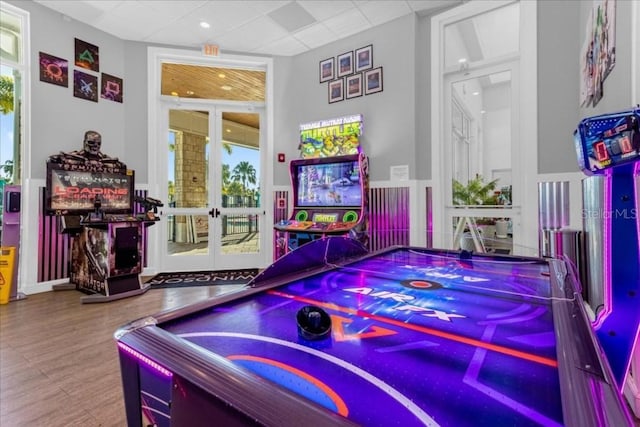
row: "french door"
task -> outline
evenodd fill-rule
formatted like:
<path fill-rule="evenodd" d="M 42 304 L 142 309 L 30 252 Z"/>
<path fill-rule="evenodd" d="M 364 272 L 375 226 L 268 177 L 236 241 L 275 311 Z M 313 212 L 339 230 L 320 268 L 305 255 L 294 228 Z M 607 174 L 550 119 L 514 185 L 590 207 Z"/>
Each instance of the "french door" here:
<path fill-rule="evenodd" d="M 170 99 L 163 99 L 159 111 L 159 134 L 167 137 L 158 150 L 157 180 L 160 184 L 160 195 L 165 204 L 161 211 L 160 233 L 160 255 L 162 271 L 192 271 L 252 268 L 260 266 L 263 258 L 263 245 L 260 232 L 264 230 L 264 211 L 261 200 L 263 181 L 261 177 L 260 125 L 263 121 L 263 109 L 236 103 L 219 103 L 209 100 L 183 99 L 178 103 Z"/>

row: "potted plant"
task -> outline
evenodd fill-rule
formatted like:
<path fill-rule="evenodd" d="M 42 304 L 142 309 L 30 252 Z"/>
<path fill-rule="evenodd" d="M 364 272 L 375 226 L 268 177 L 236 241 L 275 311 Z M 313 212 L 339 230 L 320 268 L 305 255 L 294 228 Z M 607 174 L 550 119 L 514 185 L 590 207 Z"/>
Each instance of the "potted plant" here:
<path fill-rule="evenodd" d="M 497 197 L 495 190 L 497 185 L 498 179 L 493 180 L 486 183 L 481 175 L 476 175 L 476 177 L 468 181 L 466 185 L 454 179 L 453 182 L 453 204 L 456 205 L 470 206 L 483 205 L 497 205 L 498 203 Z"/>

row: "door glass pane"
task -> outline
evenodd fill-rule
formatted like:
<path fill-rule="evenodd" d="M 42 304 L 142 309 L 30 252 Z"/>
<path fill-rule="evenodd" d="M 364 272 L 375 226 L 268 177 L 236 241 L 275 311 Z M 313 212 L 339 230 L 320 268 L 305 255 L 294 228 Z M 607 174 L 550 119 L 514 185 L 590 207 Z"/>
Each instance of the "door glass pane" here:
<path fill-rule="evenodd" d="M 259 222 L 257 215 L 222 215 L 222 253 L 226 255 L 248 253 L 257 253 L 260 245 L 258 227 Z"/>
<path fill-rule="evenodd" d="M 170 110 L 170 120 L 168 168 L 169 174 L 168 188 L 172 207 L 181 208 L 205 208 L 209 206 L 208 185 L 209 137 L 208 133 L 209 125 L 209 116 L 208 112 L 185 110 Z"/>
<path fill-rule="evenodd" d="M 519 53 L 519 1 L 506 6 L 449 25 L 445 29 L 445 67 L 459 67 L 464 68 L 470 63 L 498 58 L 505 55 Z"/>
<path fill-rule="evenodd" d="M 168 157 L 168 204 L 170 208 L 208 208 L 209 204 L 208 178 L 209 145 L 209 112 L 186 110 L 169 110 Z M 209 229 L 208 215 L 176 215 L 168 217 L 168 253 L 173 255 L 178 254 L 208 254 Z"/>
<path fill-rule="evenodd" d="M 167 215 L 168 239 L 168 255 L 206 255 L 209 253 L 208 244 L 208 216 L 204 215 Z"/>
<path fill-rule="evenodd" d="M 260 161 L 259 114 L 223 112 L 222 116 L 221 137 L 222 144 L 220 148 L 222 163 L 221 193 L 222 197 L 221 205 L 223 209 L 246 210 L 261 208 L 260 187 Z M 250 252 L 258 252 L 259 243 L 258 215 L 238 215 L 224 214 L 222 224 L 222 253 L 229 254 L 238 251 L 245 253 Z"/>
<path fill-rule="evenodd" d="M 512 201 L 511 160 L 512 129 L 511 118 L 511 73 L 507 71 L 452 83 L 451 165 L 453 185 L 452 204 L 463 206 L 510 206 Z"/>

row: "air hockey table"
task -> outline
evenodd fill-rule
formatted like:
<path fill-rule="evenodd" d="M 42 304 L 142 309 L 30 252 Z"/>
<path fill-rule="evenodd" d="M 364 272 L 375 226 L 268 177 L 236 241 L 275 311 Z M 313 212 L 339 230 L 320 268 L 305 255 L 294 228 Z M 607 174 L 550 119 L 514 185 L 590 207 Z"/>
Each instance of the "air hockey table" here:
<path fill-rule="evenodd" d="M 361 244 L 345 236 L 315 240 L 283 256 L 239 291 L 133 321 L 116 331 L 128 426 L 223 426 L 248 425 L 295 426 L 353 425 L 376 426 L 632 426 L 632 422 L 584 310 L 574 271 L 561 260 L 489 255 L 398 246 L 369 254 Z"/>

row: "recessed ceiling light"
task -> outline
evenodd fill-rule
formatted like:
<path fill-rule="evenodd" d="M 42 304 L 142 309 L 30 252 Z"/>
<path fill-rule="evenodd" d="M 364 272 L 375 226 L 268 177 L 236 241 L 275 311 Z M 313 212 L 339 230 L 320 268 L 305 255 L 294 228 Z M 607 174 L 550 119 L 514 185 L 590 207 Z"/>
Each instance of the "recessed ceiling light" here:
<path fill-rule="evenodd" d="M 202 21 L 201 23 L 200 21 L 200 26 L 203 28 L 207 29 L 210 28 L 210 24 L 204 21 Z"/>
<path fill-rule="evenodd" d="M 478 91 L 474 91 L 472 94 L 475 96 L 479 95 L 479 92 Z"/>
<path fill-rule="evenodd" d="M 218 77 L 223 79 L 227 76 L 223 73 L 220 73 L 219 72 Z"/>
<path fill-rule="evenodd" d="M 178 92 L 174 91 L 172 91 L 171 94 L 173 96 L 178 96 Z"/>
<path fill-rule="evenodd" d="M 226 131 L 227 133 L 231 133 L 231 129 L 227 128 Z"/>
<path fill-rule="evenodd" d="M 223 85 L 222 87 L 221 85 L 221 89 L 224 89 L 222 90 L 228 91 L 232 90 L 232 87 L 227 85 Z"/>
<path fill-rule="evenodd" d="M 189 90 L 185 93 L 190 96 L 193 95 L 194 95 L 195 92 L 193 91 Z"/>
<path fill-rule="evenodd" d="M 461 58 L 457 61 L 460 63 L 464 63 L 468 60 L 465 58 Z"/>

